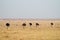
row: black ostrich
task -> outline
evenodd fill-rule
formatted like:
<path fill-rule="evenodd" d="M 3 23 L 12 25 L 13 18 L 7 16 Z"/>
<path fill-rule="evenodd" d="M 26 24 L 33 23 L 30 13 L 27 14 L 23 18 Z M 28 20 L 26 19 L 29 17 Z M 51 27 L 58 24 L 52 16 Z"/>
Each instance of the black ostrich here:
<path fill-rule="evenodd" d="M 51 26 L 52 28 L 54 24 L 51 22 L 51 24 L 50 22 Z"/>
<path fill-rule="evenodd" d="M 10 25 L 11 24 L 7 23 L 6 24 L 8 30 L 8 28 Z"/>
<path fill-rule="evenodd" d="M 26 25 L 26 24 L 27 23 L 23 23 L 22 25 L 24 29 Z"/>
<path fill-rule="evenodd" d="M 32 26 L 32 23 L 29 23 L 30 26 Z"/>
<path fill-rule="evenodd" d="M 39 23 L 36 23 L 36 27 L 39 26 Z"/>

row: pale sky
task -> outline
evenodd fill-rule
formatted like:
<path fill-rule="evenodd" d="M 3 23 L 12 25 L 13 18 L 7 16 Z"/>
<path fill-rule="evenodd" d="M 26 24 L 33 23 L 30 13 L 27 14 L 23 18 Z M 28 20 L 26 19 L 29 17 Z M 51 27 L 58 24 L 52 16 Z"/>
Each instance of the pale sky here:
<path fill-rule="evenodd" d="M 60 0 L 0 0 L 0 17 L 3 18 L 35 18 L 48 19 L 53 18 L 54 19 L 58 19 L 59 18 L 60 20 Z"/>

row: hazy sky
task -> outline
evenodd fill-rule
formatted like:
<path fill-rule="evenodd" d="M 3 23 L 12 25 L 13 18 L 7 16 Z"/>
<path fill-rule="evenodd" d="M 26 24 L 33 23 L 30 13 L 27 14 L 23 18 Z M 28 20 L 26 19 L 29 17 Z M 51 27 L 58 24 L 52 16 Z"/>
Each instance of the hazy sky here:
<path fill-rule="evenodd" d="M 0 17 L 3 18 L 40 18 L 44 19 L 55 18 L 55 19 L 58 18 L 60 19 L 60 0 L 0 0 Z"/>

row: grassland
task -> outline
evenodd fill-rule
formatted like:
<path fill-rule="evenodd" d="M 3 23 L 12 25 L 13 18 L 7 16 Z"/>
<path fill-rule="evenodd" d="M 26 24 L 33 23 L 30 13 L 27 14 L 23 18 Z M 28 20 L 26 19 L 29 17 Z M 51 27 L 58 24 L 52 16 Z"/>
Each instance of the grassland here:
<path fill-rule="evenodd" d="M 60 40 L 60 20 L 0 20 L 0 40 Z M 8 28 L 6 25 L 6 23 L 9 23 L 10 24 Z M 23 23 L 26 23 L 26 26 L 22 26 Z M 32 24 L 30 27 L 29 23 L 33 23 Z M 37 26 L 36 23 L 40 24 Z M 53 25 L 50 24 L 53 23 Z M 24 28 L 23 29 L 23 27 L 24 27 Z"/>

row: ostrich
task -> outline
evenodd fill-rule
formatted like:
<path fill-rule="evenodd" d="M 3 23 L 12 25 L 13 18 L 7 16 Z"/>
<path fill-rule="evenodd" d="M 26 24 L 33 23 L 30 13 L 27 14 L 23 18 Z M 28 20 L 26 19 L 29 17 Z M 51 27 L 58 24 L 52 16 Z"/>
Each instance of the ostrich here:
<path fill-rule="evenodd" d="M 29 23 L 30 26 L 32 26 L 32 23 Z"/>
<path fill-rule="evenodd" d="M 36 27 L 39 26 L 39 23 L 36 23 Z"/>
<path fill-rule="evenodd" d="M 26 23 L 24 23 L 22 24 L 23 28 L 26 26 Z"/>
<path fill-rule="evenodd" d="M 8 30 L 8 28 L 10 25 L 11 24 L 7 23 L 6 24 Z"/>
<path fill-rule="evenodd" d="M 51 27 L 54 25 L 51 21 Z"/>

